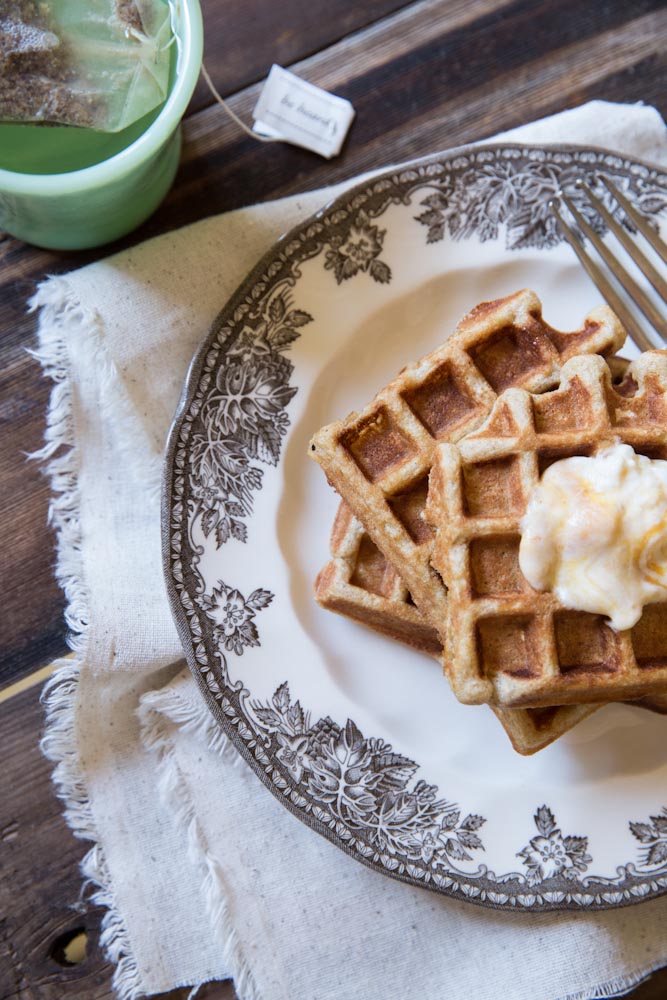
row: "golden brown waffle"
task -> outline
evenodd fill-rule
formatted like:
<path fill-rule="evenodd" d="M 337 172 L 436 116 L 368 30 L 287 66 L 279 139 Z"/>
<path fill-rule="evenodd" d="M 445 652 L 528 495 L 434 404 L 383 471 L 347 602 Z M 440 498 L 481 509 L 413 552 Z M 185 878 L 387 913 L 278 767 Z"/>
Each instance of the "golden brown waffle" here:
<path fill-rule="evenodd" d="M 442 653 L 442 646 L 437 632 L 424 618 L 412 602 L 408 591 L 397 572 L 385 558 L 346 504 L 341 503 L 336 514 L 330 540 L 332 558 L 319 573 L 315 582 L 315 598 L 322 607 L 358 621 L 385 635 L 439 658 Z"/>
<path fill-rule="evenodd" d="M 383 634 L 440 659 L 442 648 L 437 631 L 431 627 L 411 601 L 406 587 L 343 501 L 338 508 L 331 535 L 331 559 L 318 575 L 315 585 L 316 599 L 322 607 L 355 620 Z M 515 750 L 524 755 L 535 753 L 566 733 L 600 706 L 576 705 L 536 709 L 494 709 Z M 659 712 L 667 712 L 667 694 L 639 702 L 640 706 Z"/>
<path fill-rule="evenodd" d="M 394 569 L 386 560 L 346 505 L 341 503 L 337 512 L 331 536 L 331 560 L 318 575 L 315 585 L 316 599 L 322 607 L 353 619 L 389 637 L 441 659 L 442 647 L 437 631 L 428 623 L 411 601 L 407 589 Z M 596 706 L 583 705 L 538 709 L 494 709 L 515 750 L 524 755 L 535 753 L 565 733 L 593 712 Z"/>
<path fill-rule="evenodd" d="M 516 385 L 539 393 L 557 384 L 562 364 L 570 357 L 582 353 L 612 354 L 622 346 L 626 334 L 614 314 L 605 306 L 589 312 L 580 331 L 565 334 L 550 328 L 541 317 L 541 302 L 533 292 L 524 290 L 502 299 L 481 304 L 466 316 L 442 347 L 415 363 L 409 365 L 361 411 L 323 428 L 311 439 L 310 452 L 391 565 L 398 571 L 418 607 L 435 628 L 445 619 L 446 589 L 431 565 L 432 533 L 423 516 L 429 472 L 438 442 L 455 442 L 482 423 L 501 391 Z"/>
<path fill-rule="evenodd" d="M 667 686 L 667 603 L 648 604 L 634 628 L 616 633 L 601 615 L 566 609 L 551 592 L 537 592 L 528 584 L 519 567 L 520 522 L 531 492 L 545 468 L 556 460 L 577 455 L 591 455 L 619 440 L 651 458 L 667 458 L 667 351 L 646 352 L 631 364 L 621 382 L 614 384 L 608 365 L 599 356 L 575 356 L 563 366 L 560 388 L 540 395 L 513 388 L 502 394 L 485 424 L 456 445 L 440 445 L 434 459 L 426 515 L 437 530 L 432 562 L 448 586 L 446 640 L 449 679 L 458 698 L 469 705 L 487 702 L 510 707 L 637 699 L 666 692 Z"/>

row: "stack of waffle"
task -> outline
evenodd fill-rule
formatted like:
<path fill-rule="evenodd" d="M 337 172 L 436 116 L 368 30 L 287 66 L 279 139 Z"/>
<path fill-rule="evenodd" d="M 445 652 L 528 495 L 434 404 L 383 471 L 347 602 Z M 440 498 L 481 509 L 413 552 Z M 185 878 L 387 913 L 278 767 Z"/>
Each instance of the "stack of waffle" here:
<path fill-rule="evenodd" d="M 364 409 L 321 429 L 311 440 L 310 452 L 342 498 L 331 536 L 331 560 L 316 578 L 315 593 L 320 605 L 439 658 L 456 696 L 464 703 L 491 706 L 517 751 L 526 755 L 543 748 L 607 702 L 629 700 L 658 711 L 667 711 L 667 603 L 648 605 L 635 628 L 617 634 L 601 616 L 564 608 L 552 593 L 538 593 L 525 580 L 518 565 L 519 523 L 534 485 L 546 467 L 560 458 L 592 454 L 619 439 L 652 458 L 667 458 L 667 352 L 647 352 L 631 365 L 616 358 L 626 333 L 607 306 L 589 312 L 580 330 L 564 334 L 545 324 L 538 296 L 525 290 L 503 299 L 481 304 L 468 314 L 442 347 L 402 371 Z"/>

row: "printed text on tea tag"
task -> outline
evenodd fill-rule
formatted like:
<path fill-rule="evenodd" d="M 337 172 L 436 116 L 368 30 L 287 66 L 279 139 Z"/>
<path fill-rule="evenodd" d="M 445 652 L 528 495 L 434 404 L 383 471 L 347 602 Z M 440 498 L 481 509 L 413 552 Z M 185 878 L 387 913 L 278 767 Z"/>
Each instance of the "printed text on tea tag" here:
<path fill-rule="evenodd" d="M 355 113 L 351 103 L 303 80 L 274 63 L 267 78 L 253 113 L 255 131 L 266 136 L 282 139 L 315 152 L 326 158 L 332 158 L 339 153 Z"/>

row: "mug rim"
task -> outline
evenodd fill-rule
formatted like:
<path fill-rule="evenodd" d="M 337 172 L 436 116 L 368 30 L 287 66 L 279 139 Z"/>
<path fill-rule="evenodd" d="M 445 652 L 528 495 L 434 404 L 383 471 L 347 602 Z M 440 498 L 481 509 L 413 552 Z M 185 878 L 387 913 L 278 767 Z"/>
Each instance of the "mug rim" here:
<path fill-rule="evenodd" d="M 182 29 L 179 35 L 182 59 L 173 87 L 161 111 L 148 128 L 127 147 L 112 156 L 93 165 L 76 170 L 53 174 L 37 174 L 0 169 L 0 193 L 45 197 L 64 194 L 100 186 L 118 179 L 134 170 L 140 163 L 148 161 L 167 141 L 179 125 L 197 83 L 203 56 L 203 25 L 199 0 L 175 0 L 182 13 Z"/>

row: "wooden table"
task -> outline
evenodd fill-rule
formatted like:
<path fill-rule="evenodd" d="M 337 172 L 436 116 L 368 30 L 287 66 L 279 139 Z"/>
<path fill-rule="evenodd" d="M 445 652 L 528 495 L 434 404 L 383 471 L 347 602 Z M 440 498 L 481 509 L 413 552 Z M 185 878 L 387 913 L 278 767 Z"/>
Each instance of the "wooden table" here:
<path fill-rule="evenodd" d="M 209 215 L 341 180 L 364 170 L 480 138 L 595 98 L 652 103 L 667 118 L 667 5 L 661 0 L 426 0 L 410 4 L 402 0 L 203 0 L 207 68 L 235 112 L 248 120 L 271 62 L 295 69 L 302 77 L 351 99 L 358 113 L 342 155 L 330 162 L 289 146 L 264 146 L 245 136 L 223 113 L 200 82 L 185 120 L 183 160 L 173 190 L 151 220 L 124 242 L 93 252 L 69 254 L 39 250 L 0 234 L 0 446 L 1 576 L 6 603 L 0 622 L 0 751 L 2 762 L 0 826 L 0 999 L 111 998 L 111 970 L 97 945 L 101 909 L 80 901 L 78 864 L 87 846 L 70 835 L 50 785 L 49 767 L 37 748 L 41 728 L 40 689 L 52 660 L 67 652 L 63 596 L 53 577 L 54 539 L 47 525 L 48 486 L 37 465 L 24 459 L 41 445 L 49 387 L 27 349 L 35 345 L 35 317 L 26 312 L 26 302 L 45 275 L 62 273 L 119 249 Z M 667 995 L 667 970 L 662 970 L 632 994 L 637 1000 L 656 1000 Z M 81 929 L 88 935 L 85 961 L 64 965 L 64 944 Z M 199 999 L 233 1000 L 230 983 L 203 987 Z M 173 1000 L 188 993 L 180 989 L 168 995 Z"/>

